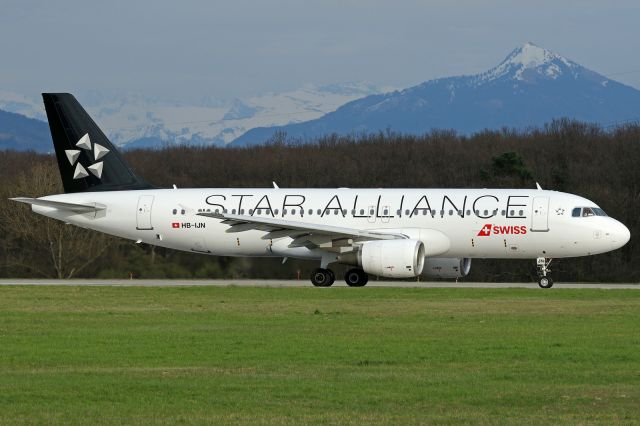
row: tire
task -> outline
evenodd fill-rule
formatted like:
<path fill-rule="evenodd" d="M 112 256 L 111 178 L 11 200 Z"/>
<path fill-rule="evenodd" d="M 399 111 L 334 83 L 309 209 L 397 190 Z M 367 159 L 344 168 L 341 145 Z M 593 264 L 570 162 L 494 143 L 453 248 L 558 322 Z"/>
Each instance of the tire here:
<path fill-rule="evenodd" d="M 334 283 L 335 277 L 331 270 L 320 268 L 316 268 L 311 274 L 310 278 L 313 285 L 317 287 L 330 287 Z"/>
<path fill-rule="evenodd" d="M 540 277 L 538 281 L 539 287 L 546 289 L 551 288 L 553 285 L 553 281 L 550 277 L 546 276 L 548 277 Z"/>
<path fill-rule="evenodd" d="M 348 286 L 353 287 L 361 287 L 367 284 L 368 280 L 368 276 L 362 269 L 354 268 L 347 271 L 344 278 Z"/>

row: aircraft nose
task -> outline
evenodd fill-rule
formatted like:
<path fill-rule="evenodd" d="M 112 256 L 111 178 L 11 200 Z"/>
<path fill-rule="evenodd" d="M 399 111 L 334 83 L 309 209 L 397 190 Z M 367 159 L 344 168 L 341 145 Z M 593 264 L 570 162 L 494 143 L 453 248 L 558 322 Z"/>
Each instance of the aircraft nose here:
<path fill-rule="evenodd" d="M 616 223 L 612 230 L 611 235 L 611 242 L 615 249 L 622 247 L 630 240 L 630 232 L 628 228 L 623 224 L 616 221 Z"/>

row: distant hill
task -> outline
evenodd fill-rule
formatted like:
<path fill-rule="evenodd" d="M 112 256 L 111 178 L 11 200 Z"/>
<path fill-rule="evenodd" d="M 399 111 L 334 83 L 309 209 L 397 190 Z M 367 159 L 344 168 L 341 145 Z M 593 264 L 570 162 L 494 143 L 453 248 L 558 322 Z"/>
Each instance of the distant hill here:
<path fill-rule="evenodd" d="M 20 114 L 8 112 L 0 110 L 0 150 L 11 149 L 23 151 L 28 150 L 33 150 L 39 152 L 48 152 L 53 151 L 53 147 L 48 124 L 39 120 L 26 117 Z"/>
<path fill-rule="evenodd" d="M 576 63 L 531 43 L 527 43 L 513 51 L 497 66 L 481 74 L 435 79 L 401 91 L 369 96 L 351 102 L 320 118 L 300 123 L 252 129 L 235 140 L 232 144 L 245 145 L 264 143 L 277 131 L 285 132 L 288 137 L 304 141 L 332 133 L 344 134 L 366 132 L 375 132 L 389 128 L 397 132 L 420 134 L 435 129 L 451 129 L 467 134 L 488 128 L 495 129 L 503 127 L 520 128 L 542 125 L 556 118 L 566 117 L 583 121 L 605 124 L 640 118 L 640 91 L 607 78 Z"/>

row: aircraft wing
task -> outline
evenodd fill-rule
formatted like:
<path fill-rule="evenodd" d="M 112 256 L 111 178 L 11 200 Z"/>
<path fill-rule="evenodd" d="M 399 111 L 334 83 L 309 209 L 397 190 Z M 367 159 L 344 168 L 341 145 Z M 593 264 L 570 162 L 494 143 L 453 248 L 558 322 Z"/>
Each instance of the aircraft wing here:
<path fill-rule="evenodd" d="M 28 204 L 54 208 L 80 213 L 91 213 L 106 209 L 106 206 L 93 205 L 87 204 L 80 204 L 63 202 L 33 198 L 23 197 L 19 197 L 15 198 L 10 198 L 10 200 L 16 201 Z"/>
<path fill-rule="evenodd" d="M 252 230 L 259 230 L 267 232 L 261 239 L 273 239 L 285 237 L 290 237 L 294 239 L 288 247 L 301 247 L 316 248 L 335 247 L 335 241 L 343 240 L 340 245 L 350 245 L 355 241 L 378 240 L 407 239 L 406 235 L 379 232 L 350 228 L 332 226 L 306 222 L 285 220 L 267 217 L 260 217 L 221 213 L 199 213 L 197 215 L 218 219 L 230 226 L 225 232 L 231 233 Z"/>

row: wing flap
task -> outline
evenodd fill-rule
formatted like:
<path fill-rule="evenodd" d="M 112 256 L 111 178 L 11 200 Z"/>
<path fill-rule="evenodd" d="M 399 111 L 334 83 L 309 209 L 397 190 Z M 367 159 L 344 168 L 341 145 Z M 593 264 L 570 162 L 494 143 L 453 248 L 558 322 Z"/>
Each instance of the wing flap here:
<path fill-rule="evenodd" d="M 349 238 L 361 240 L 381 240 L 402 239 L 407 238 L 405 235 L 379 232 L 374 232 L 366 230 L 303 222 L 285 220 L 267 217 L 262 217 L 248 216 L 224 213 L 198 213 L 197 215 L 221 220 L 223 224 L 228 224 L 232 228 L 227 232 L 241 232 L 251 230 L 256 230 L 267 231 L 272 239 L 276 236 L 280 237 L 302 235 L 306 234 L 315 235 L 325 235 L 336 239 L 341 238 Z"/>

